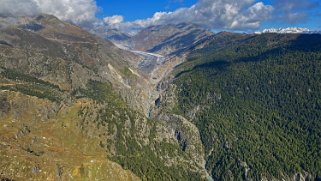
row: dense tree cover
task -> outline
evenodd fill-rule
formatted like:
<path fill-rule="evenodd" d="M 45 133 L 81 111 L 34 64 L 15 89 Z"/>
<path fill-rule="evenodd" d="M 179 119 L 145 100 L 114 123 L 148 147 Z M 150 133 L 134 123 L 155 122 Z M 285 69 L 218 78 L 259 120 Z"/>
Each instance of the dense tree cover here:
<path fill-rule="evenodd" d="M 270 178 L 284 178 L 305 171 L 311 173 L 315 177 L 321 178 L 321 35 L 279 35 L 275 34 L 255 35 L 224 35 L 219 36 L 230 36 L 231 40 L 223 43 L 214 40 L 209 46 L 192 54 L 187 62 L 179 66 L 175 72 L 176 76 L 174 83 L 178 87 L 177 91 L 178 103 L 174 112 L 191 118 L 200 130 L 202 141 L 206 149 L 207 159 L 206 167 L 215 180 L 241 180 L 247 178 L 259 179 L 263 177 Z"/>
<path fill-rule="evenodd" d="M 63 100 L 63 93 L 58 86 L 26 74 L 21 73 L 15 70 L 2 68 L 0 66 L 1 71 L 0 72 L 0 80 L 3 80 L 8 83 L 6 83 L 0 84 L 0 90 L 9 90 L 13 91 L 20 92 L 27 95 L 34 96 L 39 98 L 48 99 L 52 101 L 58 102 Z"/>
<path fill-rule="evenodd" d="M 52 83 L 47 82 L 37 78 L 30 75 L 25 74 L 13 69 L 8 69 L 2 68 L 0 67 L 2 70 L 0 73 L 0 74 L 6 78 L 11 80 L 27 82 L 33 84 L 44 85 L 51 88 L 55 89 L 59 89 L 59 86 L 51 84 Z"/>

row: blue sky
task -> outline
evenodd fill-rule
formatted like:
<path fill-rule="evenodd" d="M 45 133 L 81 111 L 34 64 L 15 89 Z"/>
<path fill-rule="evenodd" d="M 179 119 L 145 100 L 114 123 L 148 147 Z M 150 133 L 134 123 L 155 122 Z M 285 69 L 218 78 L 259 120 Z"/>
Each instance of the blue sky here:
<path fill-rule="evenodd" d="M 118 29 L 125 32 L 133 32 L 138 31 L 149 26 L 167 24 L 192 23 L 214 31 L 236 31 L 251 32 L 267 28 L 300 27 L 305 27 L 314 30 L 321 30 L 320 20 L 321 18 L 321 0 L 1 0 L 0 12 L 0 16 L 10 16 L 14 17 L 23 16 L 33 16 L 42 13 L 51 14 L 63 20 L 72 22 L 81 26 L 89 28 L 100 26 Z"/>
<path fill-rule="evenodd" d="M 97 4 L 101 9 L 97 15 L 100 19 L 107 16 L 118 15 L 123 15 L 126 21 L 133 21 L 139 19 L 145 19 L 153 16 L 155 12 L 162 11 L 174 11 L 179 8 L 184 7 L 189 7 L 196 3 L 197 0 L 183 0 L 185 1 L 179 0 L 136 0 L 97 0 Z"/>
<path fill-rule="evenodd" d="M 253 28 L 260 30 L 265 28 L 269 28 L 290 27 L 294 26 L 301 27 L 306 27 L 315 30 L 321 30 L 321 25 L 319 20 L 321 17 L 321 8 L 317 0 L 263 0 L 259 1 L 255 1 L 252 3 L 262 2 L 266 5 L 271 5 L 274 9 L 272 15 L 269 19 L 264 19 L 260 21 L 260 26 L 257 28 Z M 153 17 L 155 12 L 173 12 L 179 8 L 183 7 L 188 8 L 197 3 L 197 0 L 127 0 L 96 0 L 97 5 L 100 9 L 97 15 L 98 18 L 103 18 L 107 16 L 119 15 L 123 16 L 125 22 L 130 22 L 134 21 L 138 19 L 145 19 Z"/>

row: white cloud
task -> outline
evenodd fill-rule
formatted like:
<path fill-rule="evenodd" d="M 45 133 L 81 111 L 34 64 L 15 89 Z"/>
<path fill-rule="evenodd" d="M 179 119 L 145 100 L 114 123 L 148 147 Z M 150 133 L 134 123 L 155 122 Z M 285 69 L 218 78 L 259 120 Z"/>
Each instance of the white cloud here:
<path fill-rule="evenodd" d="M 63 20 L 71 21 L 79 24 L 93 21 L 97 18 L 95 16 L 97 11 L 96 0 L 0 0 L 1 4 L 0 9 L 0 15 L 5 16 L 15 16 L 13 17 L 22 16 L 30 16 L 42 13 L 54 15 Z"/>
<path fill-rule="evenodd" d="M 40 13 L 40 10 L 35 1 L 29 0 L 0 0 L 0 15 L 3 16 L 31 16 Z"/>
<path fill-rule="evenodd" d="M 200 0 L 192 6 L 188 8 L 181 8 L 171 12 L 157 12 L 151 17 L 146 19 L 142 19 L 130 22 L 124 22 L 123 16 L 118 15 L 107 17 L 102 20 L 97 20 L 96 15 L 98 8 L 96 4 L 96 0 L 0 0 L 0 17 L 3 16 L 17 17 L 22 16 L 33 16 L 41 13 L 54 15 L 63 20 L 71 21 L 84 27 L 91 28 L 92 25 L 99 26 L 105 26 L 120 29 L 124 31 L 136 31 L 152 25 L 169 24 L 175 24 L 184 22 L 197 24 L 205 28 L 221 30 L 246 30 L 259 28 L 262 22 L 268 20 L 275 20 L 293 23 L 305 21 L 313 12 L 317 16 L 319 12 L 314 12 L 320 5 L 319 0 L 309 0 L 305 1 L 299 0 L 287 0 L 273 1 L 273 6 L 264 4 L 261 0 Z M 183 0 L 168 0 L 173 3 L 183 2 Z"/>
<path fill-rule="evenodd" d="M 254 0 L 199 0 L 197 3 L 189 8 L 184 8 L 178 9 L 173 12 L 159 12 L 155 13 L 153 17 L 147 19 L 132 21 L 134 22 L 121 22 L 117 24 L 109 24 L 109 26 L 119 28 L 123 30 L 129 29 L 131 30 L 135 30 L 153 25 L 168 24 L 172 23 L 173 24 L 182 23 L 184 22 L 197 24 L 205 28 L 214 29 L 227 29 L 231 30 L 254 29 L 259 28 L 261 22 L 269 19 L 273 10 L 273 7 L 269 5 L 266 5 L 262 2 L 257 2 Z"/>
<path fill-rule="evenodd" d="M 103 19 L 106 24 L 112 24 L 110 25 L 114 24 L 118 24 L 123 22 L 124 20 L 123 16 L 117 15 L 113 15 L 115 16 L 107 17 L 106 17 Z"/>

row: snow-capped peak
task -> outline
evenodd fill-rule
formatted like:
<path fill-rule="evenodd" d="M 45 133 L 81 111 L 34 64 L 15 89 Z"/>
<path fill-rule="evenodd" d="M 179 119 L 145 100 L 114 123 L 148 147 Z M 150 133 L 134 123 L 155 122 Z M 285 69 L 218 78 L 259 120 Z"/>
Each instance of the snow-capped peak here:
<path fill-rule="evenodd" d="M 262 33 L 271 33 L 288 34 L 292 33 L 295 34 L 320 34 L 321 32 L 316 31 L 312 31 L 307 28 L 294 27 L 291 27 L 287 28 L 278 28 L 264 29 Z"/>
<path fill-rule="evenodd" d="M 292 27 L 288 27 L 290 28 L 280 28 L 276 29 L 276 28 L 267 29 L 263 30 L 263 33 L 279 33 L 283 34 L 288 33 L 303 33 L 310 32 L 310 30 L 306 28 Z"/>

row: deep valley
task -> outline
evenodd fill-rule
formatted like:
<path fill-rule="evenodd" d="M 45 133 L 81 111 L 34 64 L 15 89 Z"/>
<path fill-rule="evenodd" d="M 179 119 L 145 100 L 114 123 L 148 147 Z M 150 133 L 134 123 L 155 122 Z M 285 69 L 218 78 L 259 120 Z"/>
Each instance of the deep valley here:
<path fill-rule="evenodd" d="M 42 15 L 17 18 L 14 23 L 8 23 L 5 17 L 1 17 L 0 36 L 0 174 L 1 180 L 164 180 L 291 180 L 321 180 L 321 34 L 300 34 L 267 32 L 262 34 L 221 32 L 215 33 L 193 24 L 183 23 L 153 26 L 144 29 L 134 35 L 121 34 L 115 30 L 108 32 L 90 32 L 68 22 L 62 21 L 53 15 Z"/>

